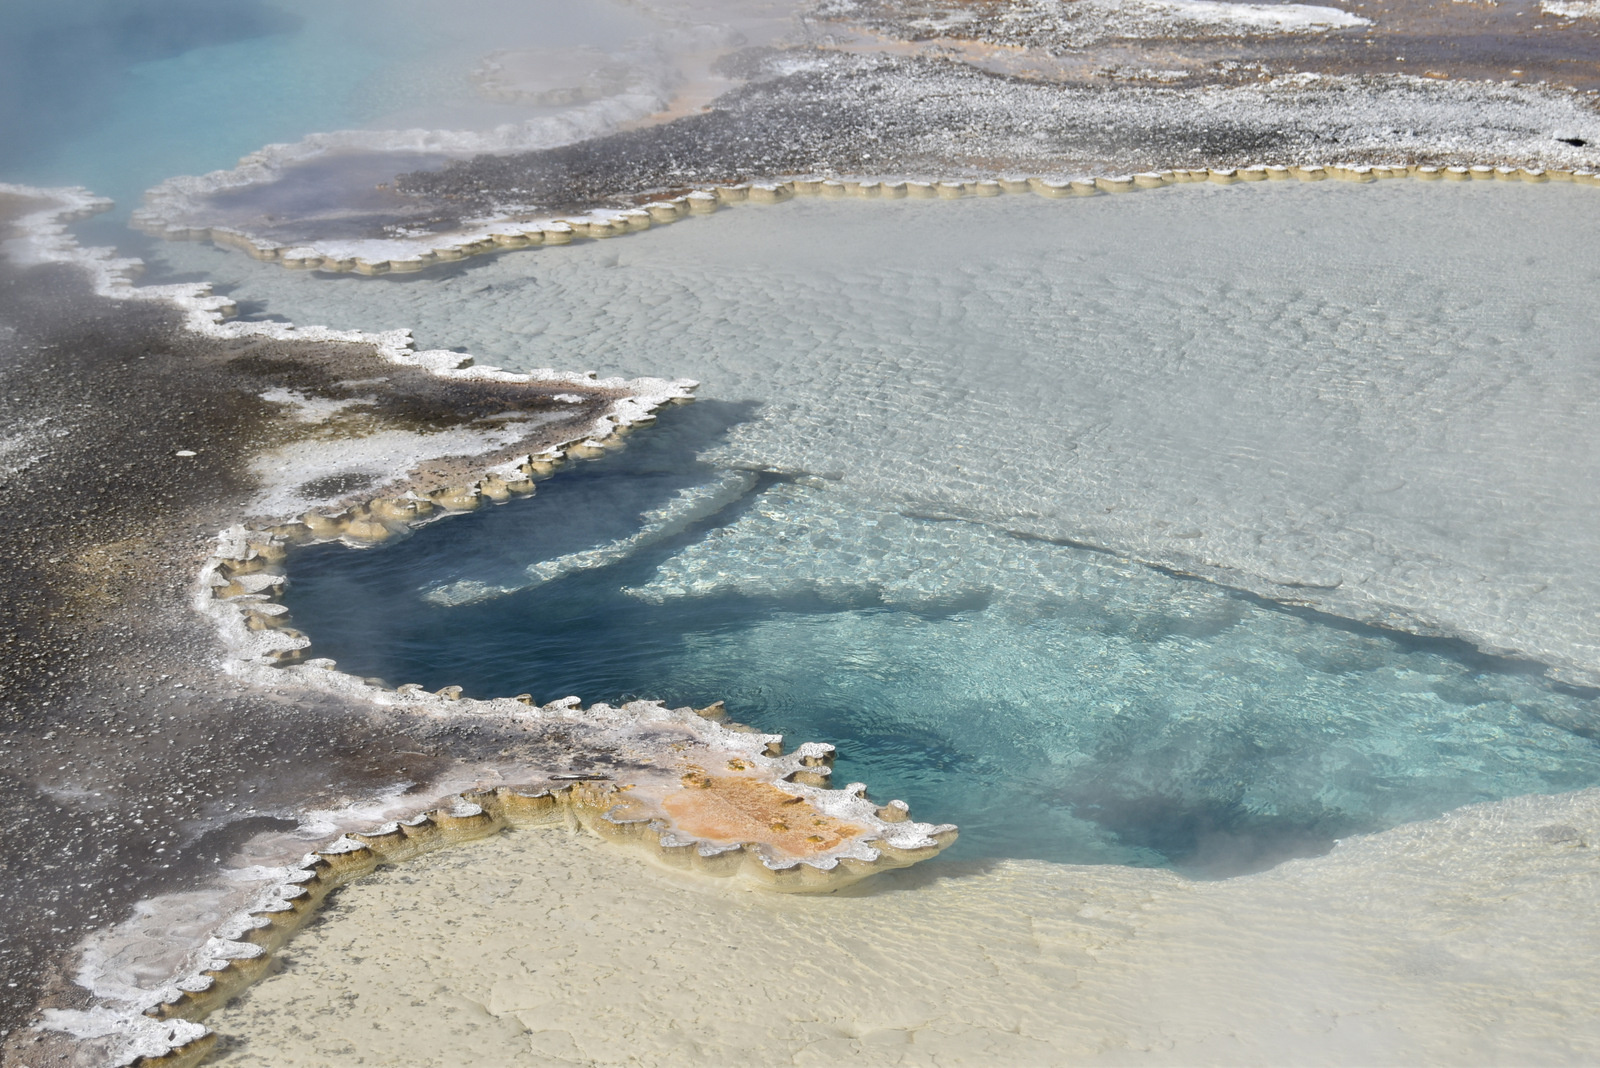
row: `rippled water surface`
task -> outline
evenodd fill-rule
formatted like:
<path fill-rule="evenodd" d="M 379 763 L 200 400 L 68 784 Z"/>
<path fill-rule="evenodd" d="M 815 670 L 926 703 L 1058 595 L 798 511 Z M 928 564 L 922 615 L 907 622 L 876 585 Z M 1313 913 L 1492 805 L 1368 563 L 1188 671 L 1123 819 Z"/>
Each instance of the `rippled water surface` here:
<path fill-rule="evenodd" d="M 406 544 L 369 553 L 322 547 L 296 560 L 289 606 L 318 649 L 354 672 L 489 695 L 727 701 L 736 719 L 842 748 L 840 773 L 964 827 L 963 853 L 1240 869 L 1469 802 L 1600 783 L 1595 694 L 1544 678 L 1540 660 L 1581 681 L 1596 668 L 1596 477 L 1600 475 L 1600 358 L 1591 300 L 1600 262 L 1591 190 L 1392 184 L 1375 187 L 1192 188 L 1084 202 L 801 204 L 743 210 L 624 240 L 482 260 L 429 282 L 310 278 L 188 247 L 173 256 L 227 276 L 255 312 L 348 326 L 414 323 L 424 344 L 458 343 L 511 364 L 696 376 L 704 399 L 636 435 L 622 455 L 563 471 L 530 501 L 436 524 Z M 1467 638 L 1518 656 L 1495 660 L 1463 642 L 1370 628 L 1351 619 Z"/>
<path fill-rule="evenodd" d="M 830 740 L 843 751 L 836 774 L 912 802 L 919 816 L 963 825 L 957 855 L 1179 864 L 1220 874 L 1323 848 L 1333 837 L 1433 815 L 1468 802 L 1600 783 L 1597 700 L 1451 643 L 1410 638 L 1282 607 L 1088 550 L 1015 535 L 982 523 L 903 516 L 823 480 L 728 473 L 694 459 L 750 410 L 711 402 L 673 412 L 619 455 L 570 470 L 543 484 L 535 499 L 430 526 L 404 544 L 366 553 L 321 546 L 297 557 L 289 603 L 297 621 L 344 670 L 433 687 L 463 683 L 475 697 L 531 692 L 541 702 L 576 693 L 592 700 L 642 696 L 698 705 L 725 698 L 735 718 L 801 740 Z"/>
<path fill-rule="evenodd" d="M 399 280 L 309 276 L 195 245 L 168 246 L 169 265 L 219 278 L 247 312 L 353 328 L 412 326 L 425 347 L 463 347 L 489 363 L 698 378 L 701 398 L 750 406 L 750 414 L 706 445 L 705 460 L 726 468 L 810 473 L 891 513 L 964 519 L 1044 538 L 1095 544 L 1282 600 L 1303 601 L 1350 618 L 1451 636 L 1553 665 L 1570 681 L 1600 684 L 1600 439 L 1600 342 L 1592 298 L 1600 279 L 1600 196 L 1577 186 L 1393 182 L 1363 187 L 1326 183 L 1180 187 L 1130 196 L 1056 201 L 1021 196 L 978 201 L 802 202 L 734 210 L 625 238 L 467 261 L 449 273 Z"/>

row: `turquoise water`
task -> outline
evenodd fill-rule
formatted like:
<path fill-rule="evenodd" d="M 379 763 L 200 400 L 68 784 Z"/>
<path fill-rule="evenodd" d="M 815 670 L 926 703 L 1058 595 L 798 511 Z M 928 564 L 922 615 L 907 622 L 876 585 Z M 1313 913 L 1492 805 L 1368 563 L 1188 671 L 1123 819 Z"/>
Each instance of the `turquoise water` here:
<path fill-rule="evenodd" d="M 526 113 L 482 103 L 467 110 L 475 95 L 468 76 L 479 57 L 499 47 L 612 44 L 648 26 L 643 18 L 606 3 L 560 3 L 555 0 L 458 0 L 449 4 L 425 0 L 239 0 L 221 5 L 179 0 L 23 0 L 7 6 L 5 39 L 0 44 L 0 128 L 7 148 L 0 163 L 0 181 L 48 185 L 83 185 L 114 199 L 125 212 L 146 189 L 169 177 L 232 167 L 240 157 L 271 143 L 297 141 L 313 133 L 346 129 L 494 124 L 524 117 Z"/>
<path fill-rule="evenodd" d="M 1130 545 L 1154 525 L 1122 498 L 1172 469 L 1155 514 L 1226 517 L 1250 495 L 1199 464 L 1223 440 L 1246 488 L 1266 486 L 1255 457 L 1301 468 L 1360 436 L 1373 407 L 1297 420 L 1338 432 L 1298 442 L 1251 410 L 1220 435 L 1206 418 L 1309 373 L 1320 398 L 1342 402 L 1379 382 L 1375 442 L 1338 473 L 1429 492 L 1397 512 L 1452 552 L 1383 546 L 1371 499 L 1335 519 L 1339 538 L 1378 542 L 1395 582 L 1437 605 L 1467 582 L 1411 575 L 1414 560 L 1446 559 L 1482 530 L 1507 557 L 1547 543 L 1570 546 L 1584 516 L 1500 535 L 1477 513 L 1461 518 L 1448 492 L 1506 483 L 1481 465 L 1511 456 L 1524 473 L 1563 462 L 1527 515 L 1570 496 L 1573 434 L 1533 440 L 1554 395 L 1540 369 L 1582 365 L 1569 305 L 1587 301 L 1592 224 L 1563 210 L 1571 190 L 1461 191 L 1497 249 L 1570 241 L 1557 258 L 1577 272 L 1498 288 L 1435 236 L 1461 230 L 1429 215 L 1438 191 L 1200 191 L 1085 206 L 1043 222 L 1042 204 L 956 205 L 913 220 L 911 206 L 812 220 L 821 206 L 698 223 L 673 237 L 476 264 L 417 286 L 270 275 L 240 278 L 269 311 L 372 328 L 414 324 L 427 343 L 471 345 L 512 363 L 592 361 L 632 373 L 691 373 L 708 379 L 704 401 L 640 436 L 625 454 L 561 474 L 534 500 L 441 524 L 380 553 L 318 548 L 296 558 L 291 605 L 299 624 L 348 671 L 479 693 L 728 703 L 737 719 L 842 747 L 839 774 L 964 828 L 960 853 L 1243 870 L 1473 801 L 1600 782 L 1596 695 L 1543 681 L 1538 669 L 1282 606 L 1039 536 L 1101 514 L 1133 517 L 1097 542 Z M 218 8 L 179 0 L 18 4 L 5 47 L 4 180 L 87 185 L 128 205 L 163 177 L 224 167 L 264 144 L 333 129 L 501 121 L 512 116 L 472 97 L 471 64 L 495 46 L 615 43 L 643 26 L 606 5 L 267 0 Z M 1243 514 L 1229 551 L 1256 537 L 1285 586 L 1356 585 L 1366 562 Z M 1582 577 L 1542 562 L 1500 569 L 1526 586 L 1495 590 L 1509 610 Z M 1523 437 L 1482 449 L 1411 424 L 1425 411 L 1468 412 L 1471 425 Z M 1248 195 L 1258 231 L 1252 259 L 1214 277 L 1235 243 L 1232 198 Z M 1420 338 L 1397 385 L 1373 374 L 1366 353 L 1396 337 Z M 1125 462 L 1086 451 L 1119 427 L 1158 450 Z M 1071 523 L 1047 514 L 1066 470 L 1084 470 Z M 1294 523 L 1342 507 L 1339 486 L 1294 498 Z M 942 449 L 970 446 L 994 460 L 962 457 L 957 479 L 923 479 Z M 1152 351 L 1200 371 L 1173 384 L 1137 369 Z M 1262 352 L 1321 352 L 1320 361 L 1262 376 Z M 1308 197 L 1363 197 L 1361 212 L 1323 218 Z M 962 228 L 1011 236 L 950 251 L 950 227 Z M 1405 276 L 1404 286 L 1361 262 L 1363 241 Z M 960 349 L 982 373 L 971 381 L 938 362 Z M 743 451 L 746 465 L 825 475 L 741 474 L 726 464 Z M 1301 284 L 1292 265 L 1321 254 L 1317 284 Z M 1264 411 L 1293 413 L 1299 396 L 1268 396 Z M 1060 346 L 1063 315 L 1090 344 Z M 1568 221 L 1560 235 L 1541 231 L 1555 206 Z M 1174 519 L 1172 538 L 1216 536 Z M 1505 380 L 1486 390 L 1480 370 L 1504 365 Z M 1086 493 L 1098 483 L 1116 491 L 1104 509 Z M 513 8 L 536 38 L 506 31 Z M 664 507 L 682 521 L 653 524 L 646 514 Z M 1316 481 L 1291 469 L 1296 495 Z M 1440 460 L 1472 454 L 1468 473 Z M 228 259 L 225 270 L 275 271 Z M 1430 482 L 1402 465 L 1419 456 Z"/>
<path fill-rule="evenodd" d="M 670 412 L 620 454 L 563 470 L 531 499 L 435 524 L 397 545 L 366 553 L 322 545 L 293 556 L 288 602 L 297 624 L 346 672 L 494 696 L 530 692 L 541 702 L 575 693 L 590 702 L 643 696 L 686 705 L 725 699 L 734 718 L 790 737 L 839 745 L 838 781 L 865 780 L 878 798 L 904 797 L 919 817 L 962 825 L 956 854 L 1171 866 L 1224 875 L 1327 849 L 1334 838 L 1434 815 L 1465 803 L 1600 783 L 1600 703 L 1594 693 L 1550 684 L 1536 667 L 1483 657 L 1464 645 L 1383 631 L 1285 607 L 1086 549 L 1012 535 L 985 524 L 882 512 L 827 479 L 725 472 L 696 459 L 753 416 L 752 406 L 707 401 Z M 708 487 L 717 487 L 684 530 L 645 522 Z"/>

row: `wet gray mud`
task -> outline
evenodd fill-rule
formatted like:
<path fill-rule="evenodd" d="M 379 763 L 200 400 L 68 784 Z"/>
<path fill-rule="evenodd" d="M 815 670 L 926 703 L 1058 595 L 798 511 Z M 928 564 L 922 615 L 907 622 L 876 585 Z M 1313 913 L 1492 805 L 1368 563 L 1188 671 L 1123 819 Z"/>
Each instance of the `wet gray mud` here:
<path fill-rule="evenodd" d="M 124 917 L 140 899 L 197 883 L 254 833 L 294 826 L 288 814 L 398 781 L 426 781 L 450 761 L 515 747 L 557 758 L 565 747 L 519 730 L 514 744 L 486 724 L 464 727 L 382 712 L 332 695 L 244 686 L 219 673 L 215 625 L 189 605 L 196 575 L 220 528 L 238 521 L 256 487 L 244 467 L 261 450 L 305 433 L 259 394 L 285 387 L 311 400 L 358 402 L 373 426 L 428 430 L 464 425 L 507 410 L 551 410 L 544 431 L 555 438 L 585 424 L 608 399 L 600 391 L 580 403 L 552 401 L 554 389 L 492 382 L 441 382 L 420 368 L 396 367 L 364 345 L 209 340 L 184 330 L 181 314 L 165 304 L 116 301 L 95 296 L 82 270 L 61 264 L 20 269 L 0 258 L 0 393 L 6 400 L 0 436 L 0 567 L 0 890 L 0 1036 L 4 1063 L 70 1063 L 57 1038 L 27 1028 L 31 1007 L 81 1004 L 84 992 L 68 983 L 70 949 L 88 932 Z M 9 197 L 0 204 L 0 225 L 40 205 Z"/>
<path fill-rule="evenodd" d="M 1311 87 L 1278 90 L 1222 108 L 1197 108 L 1188 94 L 1176 89 L 1091 84 L 1045 84 L 939 59 L 862 56 L 823 50 L 785 50 L 731 57 L 750 84 L 720 99 L 712 111 L 669 124 L 522 155 L 488 156 L 398 178 L 400 191 L 487 209 L 515 200 L 562 208 L 616 200 L 628 191 L 745 181 L 786 174 L 916 174 L 958 178 L 1002 172 L 1037 173 L 1072 171 L 1111 173 L 1319 158 L 1375 162 L 1405 153 L 1418 162 L 1454 162 L 1464 146 L 1447 149 L 1460 117 L 1435 111 L 1440 92 L 1424 86 L 1386 86 L 1369 95 Z M 1541 141 L 1551 150 L 1568 148 L 1555 131 L 1478 129 L 1475 163 L 1486 153 L 1512 160 Z M 1382 119 L 1401 115 L 1411 122 L 1400 145 Z"/>
<path fill-rule="evenodd" d="M 715 110 L 665 125 L 528 154 L 480 157 L 435 171 L 403 174 L 396 182 L 400 191 L 486 210 L 513 199 L 562 208 L 616 201 L 629 191 L 762 179 L 772 175 L 820 173 L 907 173 L 961 176 L 1005 170 L 1042 171 L 1113 159 L 1125 169 L 1202 165 L 1216 159 L 1288 158 L 1330 136 L 1245 115 L 1217 114 L 1196 122 L 1160 121 L 1164 93 L 1137 98 L 1103 87 L 1044 87 L 950 62 L 785 50 L 733 57 L 752 83 L 720 99 Z"/>
<path fill-rule="evenodd" d="M 1587 90 L 1600 86 L 1600 33 L 1580 19 L 1543 12 L 1537 0 L 1479 3 L 1456 0 L 1361 0 L 1341 8 L 1368 20 L 1366 24 L 1332 28 L 1320 33 L 1249 33 L 1223 22 L 1186 22 L 1181 35 L 1172 34 L 1172 15 L 1164 24 L 1134 6 L 1052 3 L 1047 0 L 908 0 L 819 0 L 812 9 L 823 26 L 857 27 L 899 41 L 934 44 L 962 39 L 1043 54 L 1085 77 L 1127 83 L 1142 81 L 1191 85 L 1248 82 L 1266 76 L 1297 72 L 1368 75 L 1408 74 L 1440 79 L 1482 79 L 1560 83 Z"/>
<path fill-rule="evenodd" d="M 481 216 L 581 211 L 599 206 L 624 207 L 671 192 L 723 182 L 763 181 L 786 175 L 905 175 L 955 179 L 998 174 L 1114 174 L 1179 167 L 1224 167 L 1263 162 L 1323 160 L 1444 164 L 1573 165 L 1590 159 L 1583 146 L 1600 135 L 1592 114 L 1559 101 L 1546 110 L 1512 88 L 1451 86 L 1391 78 L 1368 85 L 1305 83 L 1212 87 L 1232 99 L 1206 101 L 1190 87 L 1105 80 L 1045 81 L 987 69 L 947 58 L 855 53 L 836 49 L 762 48 L 729 55 L 720 64 L 726 74 L 746 81 L 701 114 L 541 151 L 431 161 L 426 169 L 405 171 L 377 191 L 370 179 L 385 168 L 385 159 L 339 164 L 360 175 L 339 198 L 358 204 L 318 238 L 372 238 L 449 231 Z M 191 223 L 234 227 L 277 246 L 310 240 L 314 220 L 288 208 L 313 186 L 327 192 L 336 168 L 287 167 L 274 182 L 212 194 L 186 209 Z"/>
<path fill-rule="evenodd" d="M 1078 175 L 1275 162 L 1323 162 L 1588 166 L 1600 137 L 1587 96 L 1600 87 L 1600 32 L 1593 19 L 1552 15 L 1527 0 L 1493 5 L 1381 0 L 1318 10 L 1355 24 L 1255 26 L 1148 5 L 829 0 L 809 6 L 784 33 L 720 55 L 710 70 L 731 87 L 694 112 L 674 106 L 657 121 L 553 148 L 421 161 L 381 152 L 350 153 L 280 167 L 265 181 L 196 196 L 164 220 L 170 228 L 230 227 L 274 246 L 448 232 L 485 217 L 623 207 L 689 188 L 802 175 L 963 179 L 1004 173 Z M 323 204 L 336 192 L 338 216 L 297 206 L 309 197 Z"/>

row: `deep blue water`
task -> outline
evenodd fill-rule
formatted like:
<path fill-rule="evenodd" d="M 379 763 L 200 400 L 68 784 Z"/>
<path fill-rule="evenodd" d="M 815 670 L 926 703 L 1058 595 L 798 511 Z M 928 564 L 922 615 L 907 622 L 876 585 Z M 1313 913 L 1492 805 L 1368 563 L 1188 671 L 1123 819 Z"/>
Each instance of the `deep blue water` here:
<path fill-rule="evenodd" d="M 287 600 L 296 623 L 347 672 L 434 687 L 462 684 L 470 697 L 532 693 L 541 703 L 571 694 L 592 702 L 644 697 L 697 706 L 725 698 L 733 718 L 800 740 L 832 741 L 841 751 L 836 781 L 864 780 L 877 798 L 904 797 L 920 819 L 957 822 L 964 832 L 953 854 L 1173 865 L 1223 875 L 1326 849 L 1336 837 L 1429 817 L 1465 803 L 1600 784 L 1600 703 L 1595 694 L 1549 683 L 1537 666 L 1494 660 L 1458 643 L 1388 632 L 1277 605 L 1087 550 L 1009 536 L 977 525 L 871 515 L 852 526 L 848 489 L 760 475 L 747 494 L 684 531 L 521 590 L 470 603 L 438 604 L 438 590 L 466 580 L 504 589 L 527 584 L 526 566 L 613 543 L 639 530 L 641 514 L 718 475 L 694 457 L 748 414 L 741 406 L 708 402 L 673 410 L 616 456 L 567 467 L 530 499 L 435 523 L 397 544 L 366 552 L 321 545 L 294 554 Z M 885 558 L 866 543 L 888 531 L 896 550 L 914 543 L 961 557 L 969 578 L 924 600 L 887 595 L 882 581 L 844 561 Z M 781 549 L 740 532 L 777 520 L 797 534 Z M 682 575 L 715 575 L 698 593 L 683 595 Z"/>

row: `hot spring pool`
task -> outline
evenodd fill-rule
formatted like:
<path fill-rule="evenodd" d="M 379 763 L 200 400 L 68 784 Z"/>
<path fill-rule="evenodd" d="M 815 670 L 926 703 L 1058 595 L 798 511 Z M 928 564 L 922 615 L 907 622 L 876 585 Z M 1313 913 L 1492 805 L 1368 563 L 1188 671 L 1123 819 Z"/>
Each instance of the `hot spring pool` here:
<path fill-rule="evenodd" d="M 402 281 L 309 277 L 187 245 L 169 250 L 169 268 L 206 270 L 255 312 L 344 327 L 413 324 L 423 345 L 460 345 L 496 363 L 699 377 L 702 400 L 634 436 L 624 453 L 564 470 L 528 501 L 433 525 L 405 543 L 369 553 L 322 546 L 293 557 L 288 602 L 297 624 L 346 671 L 484 695 L 725 701 L 736 720 L 841 747 L 839 775 L 964 829 L 955 854 L 1165 865 L 1226 875 L 1476 801 L 1600 783 L 1598 676 L 1595 476 L 1600 473 L 1600 346 L 1590 316 L 1600 257 L 1593 193 L 1568 186 L 1197 187 L 1080 202 L 804 203 L 726 213 L 658 234 L 466 263 L 451 276 Z"/>
<path fill-rule="evenodd" d="M 469 697 L 531 692 L 540 703 L 574 693 L 596 701 L 634 695 L 699 706 L 724 698 L 735 718 L 766 730 L 840 746 L 837 781 L 865 780 L 878 796 L 904 798 L 921 817 L 958 822 L 964 834 L 951 854 L 1166 865 L 1226 873 L 1327 846 L 1338 836 L 1435 815 L 1465 803 L 1600 784 L 1599 704 L 1591 693 L 1548 683 L 1535 669 L 1491 660 L 1461 643 L 1410 637 L 1288 607 L 1081 548 L 1018 536 L 977 522 L 908 517 L 850 497 L 824 479 L 734 476 L 695 460 L 737 410 L 711 403 L 674 411 L 621 454 L 556 476 L 533 499 L 427 527 L 404 544 L 369 553 L 322 545 L 296 557 L 288 603 L 297 623 L 346 671 L 434 688 L 464 683 Z M 684 511 L 685 529 L 658 520 L 660 540 L 639 536 L 640 514 Z"/>

